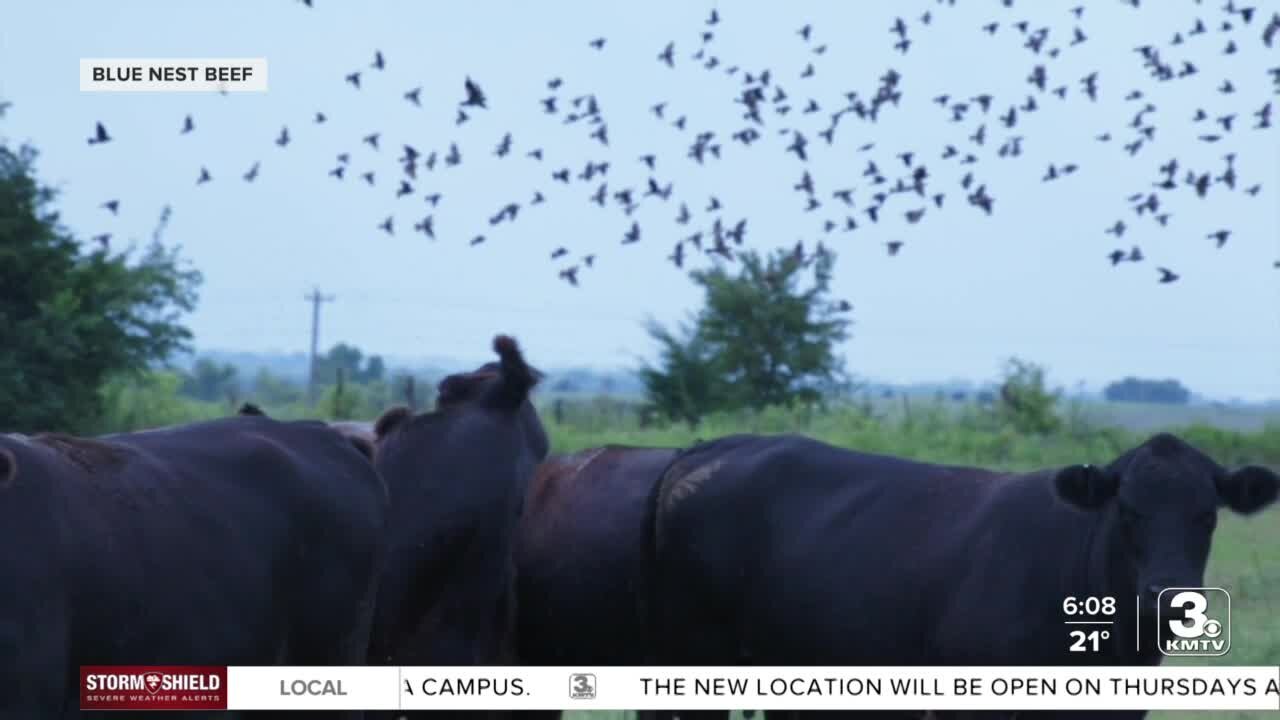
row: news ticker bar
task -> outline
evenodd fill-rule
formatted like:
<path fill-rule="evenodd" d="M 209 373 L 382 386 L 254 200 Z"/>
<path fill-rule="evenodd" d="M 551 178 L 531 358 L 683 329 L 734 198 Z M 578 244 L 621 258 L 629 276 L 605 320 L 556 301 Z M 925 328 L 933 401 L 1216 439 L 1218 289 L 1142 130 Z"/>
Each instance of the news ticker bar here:
<path fill-rule="evenodd" d="M 231 710 L 660 710 L 790 709 L 799 710 L 1280 710 L 1280 666 L 1154 667 L 389 667 L 255 667 L 195 668 L 187 675 L 182 668 L 166 667 L 162 672 L 136 667 L 101 666 L 81 669 L 82 708 L 223 708 Z M 162 698 L 165 705 L 147 705 L 147 698 Z"/>

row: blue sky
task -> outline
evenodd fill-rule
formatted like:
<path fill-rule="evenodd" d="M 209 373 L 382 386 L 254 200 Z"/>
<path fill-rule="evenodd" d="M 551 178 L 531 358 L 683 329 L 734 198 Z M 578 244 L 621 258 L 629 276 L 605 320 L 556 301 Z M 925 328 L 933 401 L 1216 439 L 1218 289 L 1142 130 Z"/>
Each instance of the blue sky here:
<path fill-rule="evenodd" d="M 891 381 L 992 377 L 1009 354 L 1046 363 L 1057 383 L 1097 386 L 1125 375 L 1180 378 L 1196 391 L 1219 397 L 1280 398 L 1280 147 L 1278 130 L 1253 130 L 1255 110 L 1277 97 L 1264 68 L 1280 65 L 1280 53 L 1261 44 L 1265 14 L 1224 33 L 1221 3 L 1171 0 L 1132 6 L 1096 0 L 1075 20 L 1068 2 L 905 2 L 722 4 L 718 26 L 706 27 L 710 3 L 337 2 L 157 2 L 29 2 L 10 5 L 0 36 L 0 97 L 13 102 L 0 135 L 39 147 L 41 177 L 60 188 L 64 220 L 77 235 L 146 239 L 165 203 L 174 207 L 165 242 L 178 243 L 205 276 L 199 309 L 189 319 L 200 348 L 300 351 L 309 343 L 310 309 L 301 296 L 315 284 L 338 297 L 324 307 L 322 345 L 344 340 L 385 355 L 484 359 L 494 332 L 514 332 L 540 365 L 626 366 L 654 352 L 641 322 L 679 320 L 699 301 L 693 285 L 664 258 L 690 230 L 673 222 L 679 204 L 647 199 L 633 217 L 588 203 L 596 182 L 552 183 L 552 170 L 609 160 L 609 188 L 644 187 L 649 173 L 637 156 L 657 154 L 656 176 L 695 212 L 694 227 L 711 224 L 703 209 L 712 193 L 723 202 L 725 221 L 748 218 L 747 243 L 761 249 L 823 240 L 822 220 L 845 218 L 831 191 L 853 186 L 860 228 L 823 239 L 839 254 L 833 287 L 855 306 L 853 336 L 841 350 L 858 375 Z M 76 68 L 81 57 L 266 57 L 270 68 L 270 92 L 244 95 L 79 93 Z M 869 160 L 899 176 L 903 150 L 928 166 L 930 189 L 947 197 L 913 226 L 902 217 L 919 199 L 892 197 L 877 225 L 861 214 L 876 190 L 861 173 Z M 1218 174 L 1232 151 L 1241 187 L 1262 183 L 1256 198 L 1215 185 L 1203 200 L 1187 187 L 1160 193 L 1168 227 L 1131 211 L 1125 196 L 1150 190 L 1164 161 Z M 784 117 L 766 108 L 762 139 L 747 149 L 728 136 L 747 125 L 733 100 L 744 86 L 730 65 L 757 72 L 767 66 L 795 109 Z M 830 147 L 816 136 L 851 89 L 868 98 L 889 67 L 901 73 L 902 102 L 872 123 L 845 117 Z M 609 148 L 587 137 L 592 128 L 541 112 L 549 78 L 559 76 L 561 108 L 575 95 L 594 93 L 608 126 Z M 420 172 L 413 197 L 394 198 L 401 144 L 445 152 L 453 141 L 464 154 L 460 167 Z M 1198 75 L 1169 83 L 1152 80 L 1133 47 L 1154 44 L 1168 62 L 1194 61 Z M 482 84 L 491 105 L 459 128 L 453 119 L 468 74 Z M 987 92 L 995 98 L 989 116 L 972 107 L 961 124 L 931 99 L 945 92 L 953 103 Z M 997 202 L 990 218 L 967 204 L 958 180 L 970 169 Z M 1156 135 L 1132 158 L 1120 148 L 1137 133 L 1128 123 L 1147 101 Z M 723 158 L 700 166 L 685 155 L 695 132 L 714 130 Z M 1214 121 L 1191 122 L 1199 106 L 1213 117 L 1236 112 L 1234 129 L 1215 144 L 1196 140 Z M 1018 20 L 1051 29 L 1044 50 L 1062 48 L 1056 60 L 1026 49 Z M 598 258 L 574 289 L 557 277 L 556 269 L 590 252 Z M 410 229 L 428 210 L 423 195 L 439 191 L 435 243 Z M 1007 131 L 995 115 L 1035 94 L 1039 108 Z M 786 152 L 780 128 L 799 129 L 811 140 L 809 163 Z M 1045 64 L 1051 87 L 1068 85 L 1066 100 L 1038 91 L 1025 80 L 1035 64 Z M 805 213 L 803 196 L 790 189 L 809 170 L 823 208 Z M 1111 268 L 1106 253 L 1139 243 L 1148 260 Z M 523 204 L 518 222 L 490 228 L 486 219 L 510 200 Z M 894 50 L 889 27 L 901 14 L 913 42 L 906 56 Z M 722 62 L 711 71 L 692 59 L 706 29 L 715 32 L 705 51 Z M 1077 173 L 1046 184 L 1040 180 L 1049 164 L 1077 163 Z M 939 157 L 947 144 L 981 156 L 971 167 Z M 1012 135 L 1022 135 L 1022 156 L 999 159 L 995 150 Z M 339 151 L 352 153 L 346 181 L 327 177 Z M 1081 96 L 1079 78 L 1098 70 L 1099 101 Z M 99 119 L 116 139 L 100 147 L 84 143 Z M 633 219 L 643 226 L 639 244 L 619 244 Z M 1120 243 L 1102 231 L 1119 218 L 1130 228 Z M 1210 30 L 1169 46 L 1200 17 Z M 1180 273 L 1176 284 L 1157 285 L 1157 264 Z M 676 68 L 655 59 L 668 41 L 675 41 Z M 509 130 L 514 151 L 501 160 L 492 151 Z M 1204 236 L 1220 228 L 1233 230 L 1224 249 Z M 983 148 L 966 139 L 983 122 L 989 135 Z M 122 201 L 118 218 L 97 207 L 111 197 Z M 294 142 L 280 149 L 272 141 L 287 124 Z M 383 149 L 375 152 L 359 139 L 380 131 Z M 357 92 L 342 77 L 359 68 L 364 87 Z M 239 179 L 254 162 L 262 163 L 257 183 Z M 648 112 L 657 101 L 667 101 L 667 123 Z M 370 69 L 375 48 L 386 56 L 385 71 Z M 889 239 L 906 243 L 897 258 L 884 252 Z M 401 96 L 421 85 L 421 109 Z M 208 167 L 214 182 L 196 187 L 200 166 Z M 571 255 L 554 264 L 548 254 L 562 244 Z M 394 237 L 375 227 L 393 213 Z M 536 188 L 548 197 L 542 206 L 526 205 Z M 1227 77 L 1237 89 L 1228 96 L 1215 90 Z M 688 132 L 670 126 L 677 115 L 688 116 Z M 524 156 L 536 146 L 546 153 L 541 164 Z M 197 130 L 177 134 L 188 112 Z M 602 52 L 587 46 L 595 36 L 608 39 Z M 1076 25 L 1089 39 L 1069 46 Z M 822 111 L 799 114 L 811 97 Z M 795 30 L 813 24 L 808 44 Z M 357 176 L 375 170 L 374 188 Z"/>

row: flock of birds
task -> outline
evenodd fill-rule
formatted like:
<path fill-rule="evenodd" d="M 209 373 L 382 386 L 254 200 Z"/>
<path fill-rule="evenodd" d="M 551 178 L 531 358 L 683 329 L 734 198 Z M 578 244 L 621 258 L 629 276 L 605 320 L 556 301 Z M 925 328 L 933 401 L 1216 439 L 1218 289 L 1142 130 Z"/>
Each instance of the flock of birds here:
<path fill-rule="evenodd" d="M 1053 63 L 1068 49 L 1089 43 L 1084 5 L 1063 11 L 1061 27 L 1004 17 L 974 30 L 989 36 L 1013 36 L 1031 57 L 1025 90 L 1016 98 L 940 95 L 931 99 L 945 119 L 962 129 L 956 139 L 929 150 L 879 151 L 874 141 L 861 141 L 854 151 L 857 172 L 851 183 L 822 188 L 808 164 L 812 156 L 835 145 L 839 133 L 854 121 L 872 125 L 899 106 L 904 92 L 901 73 L 889 68 L 870 89 L 844 91 L 834 107 L 802 92 L 828 48 L 808 23 L 794 31 L 810 58 L 796 73 L 736 64 L 715 52 L 721 14 L 713 8 L 698 29 L 693 52 L 671 40 L 657 48 L 653 61 L 670 70 L 691 66 L 722 73 L 734 85 L 732 99 L 740 113 L 740 125 L 728 131 L 700 130 L 669 102 L 657 98 L 648 109 L 654 120 L 688 137 L 687 161 L 705 166 L 738 149 L 772 145 L 797 163 L 795 180 L 789 183 L 801 212 L 811 213 L 821 237 L 810 250 L 798 242 L 794 254 L 802 262 L 822 254 L 835 235 L 873 228 L 893 212 L 911 226 L 956 204 L 991 216 L 997 208 L 996 194 L 978 174 L 983 160 L 1020 157 L 1025 137 L 1017 133 L 1025 118 L 1071 96 L 1091 104 L 1110 89 L 1098 70 L 1078 78 L 1059 77 Z M 748 218 L 729 215 L 718 197 L 695 198 L 679 195 L 656 151 L 620 160 L 610 156 L 609 121 L 595 93 L 570 94 L 561 76 L 549 79 L 537 111 L 566 125 L 580 125 L 598 157 L 579 168 L 553 164 L 540 146 L 517 147 L 511 133 L 504 133 L 488 152 L 501 159 L 519 156 L 546 165 L 544 187 L 531 189 L 527 197 L 502 203 L 468 242 L 479 246 L 502 224 L 515 222 L 523 210 L 548 202 L 553 186 L 582 186 L 581 199 L 602 208 L 615 208 L 627 219 L 619 243 L 628 246 L 651 236 L 675 238 L 668 259 L 679 269 L 695 254 L 733 262 L 734 247 L 746 244 Z M 1149 183 L 1124 198 L 1132 214 L 1098 231 L 1114 238 L 1115 248 L 1102 260 L 1114 266 L 1145 261 L 1142 249 L 1125 236 L 1140 221 L 1168 227 L 1178 193 L 1202 199 L 1224 191 L 1257 197 L 1263 186 L 1237 177 L 1235 152 L 1225 152 L 1216 167 L 1196 167 L 1175 158 L 1158 161 Z M 1160 83 L 1180 82 L 1201 72 L 1183 48 L 1230 55 L 1256 37 L 1269 49 L 1280 41 L 1280 11 L 1269 16 L 1229 0 L 1217 9 L 1205 7 L 1187 27 L 1162 44 L 1136 46 L 1134 56 L 1151 79 Z M 396 200 L 423 198 L 409 230 L 434 241 L 444 193 L 419 191 L 419 178 L 460 165 L 465 157 L 460 139 L 438 148 L 421 148 L 403 141 L 393 143 L 374 132 L 350 141 L 366 154 L 399 144 L 398 173 L 389 180 Z M 1199 143 L 1225 143 L 1242 132 L 1265 131 L 1273 127 L 1273 101 L 1237 111 L 1234 84 L 1227 78 L 1215 90 L 1233 108 L 1226 112 L 1200 108 L 1191 119 Z M 1139 157 L 1156 139 L 1155 106 L 1141 87 L 1122 95 L 1134 110 L 1127 126 L 1096 135 L 1095 142 L 1116 144 L 1120 159 Z M 455 105 L 448 109 L 459 128 L 490 106 L 480 82 L 466 76 Z M 918 30 L 935 22 L 933 9 L 910 21 L 898 17 L 888 29 L 888 53 L 910 53 Z M 574 286 L 595 261 L 595 253 L 577 254 L 562 246 L 549 253 L 560 277 Z M 386 183 L 377 169 L 355 170 L 356 152 L 340 151 L 328 174 L 333 182 Z M 642 227 L 634 213 L 650 202 L 668 205 L 675 232 Z M 367 66 L 350 71 L 341 81 L 354 92 L 367 92 L 369 74 L 385 71 L 388 61 L 379 49 Z M 1056 182 L 1081 170 L 1075 162 L 1051 163 L 1038 177 L 1043 182 Z M 394 212 L 372 225 L 387 236 L 405 231 Z M 105 125 L 99 121 L 87 143 L 97 145 L 115 141 Z M 1231 229 L 1213 228 L 1206 237 L 1220 249 L 1231 239 Z M 403 102 L 423 107 L 422 87 L 413 87 L 400 94 Z M 906 241 L 896 237 L 882 240 L 887 256 L 898 256 Z M 947 166 L 959 179 L 955 186 L 942 186 L 936 164 Z M 181 136 L 197 132 L 196 119 L 186 114 L 176 130 Z M 1156 267 L 1159 283 L 1174 283 L 1180 275 L 1167 267 Z M 1265 70 L 1276 95 L 1280 93 L 1280 64 Z M 239 175 L 242 182 L 253 183 L 261 170 L 260 160 Z M 208 166 L 194 174 L 197 186 L 216 182 Z M 292 142 L 288 126 L 282 126 L 274 143 L 283 149 Z M 120 200 L 111 198 L 101 206 L 114 215 L 120 211 Z M 588 42 L 593 51 L 606 52 L 606 37 Z M 317 110 L 309 122 L 322 126 L 329 117 Z M 105 233 L 93 237 L 106 250 L 112 237 Z M 1141 0 L 1118 0 L 1137 9 Z M 956 0 L 935 0 L 941 6 L 953 6 Z M 999 0 L 1009 10 L 1014 0 Z"/>

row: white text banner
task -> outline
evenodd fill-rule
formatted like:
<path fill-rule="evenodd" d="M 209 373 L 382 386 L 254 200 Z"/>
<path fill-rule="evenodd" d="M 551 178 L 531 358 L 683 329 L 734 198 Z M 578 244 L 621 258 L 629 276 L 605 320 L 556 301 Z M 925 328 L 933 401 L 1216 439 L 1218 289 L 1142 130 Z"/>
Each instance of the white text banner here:
<path fill-rule="evenodd" d="M 860 710 L 1268 710 L 1280 712 L 1280 666 L 1162 667 L 454 667 L 229 667 L 228 672 L 228 708 L 232 710 L 410 709 L 431 710 L 721 710 L 725 709 Z"/>

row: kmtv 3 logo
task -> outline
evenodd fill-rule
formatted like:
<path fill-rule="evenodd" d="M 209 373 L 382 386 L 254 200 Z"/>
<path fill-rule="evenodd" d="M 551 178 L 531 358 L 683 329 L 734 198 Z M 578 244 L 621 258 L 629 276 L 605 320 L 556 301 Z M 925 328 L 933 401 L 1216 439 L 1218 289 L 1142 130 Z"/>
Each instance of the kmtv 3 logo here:
<path fill-rule="evenodd" d="M 586 673 L 576 673 L 570 675 L 570 689 L 569 693 L 570 699 L 596 699 L 596 678 L 594 674 Z"/>
<path fill-rule="evenodd" d="M 1158 639 L 1160 651 L 1168 656 L 1220 656 L 1229 651 L 1231 642 L 1231 601 L 1229 593 L 1223 588 L 1167 588 L 1158 595 Z"/>

